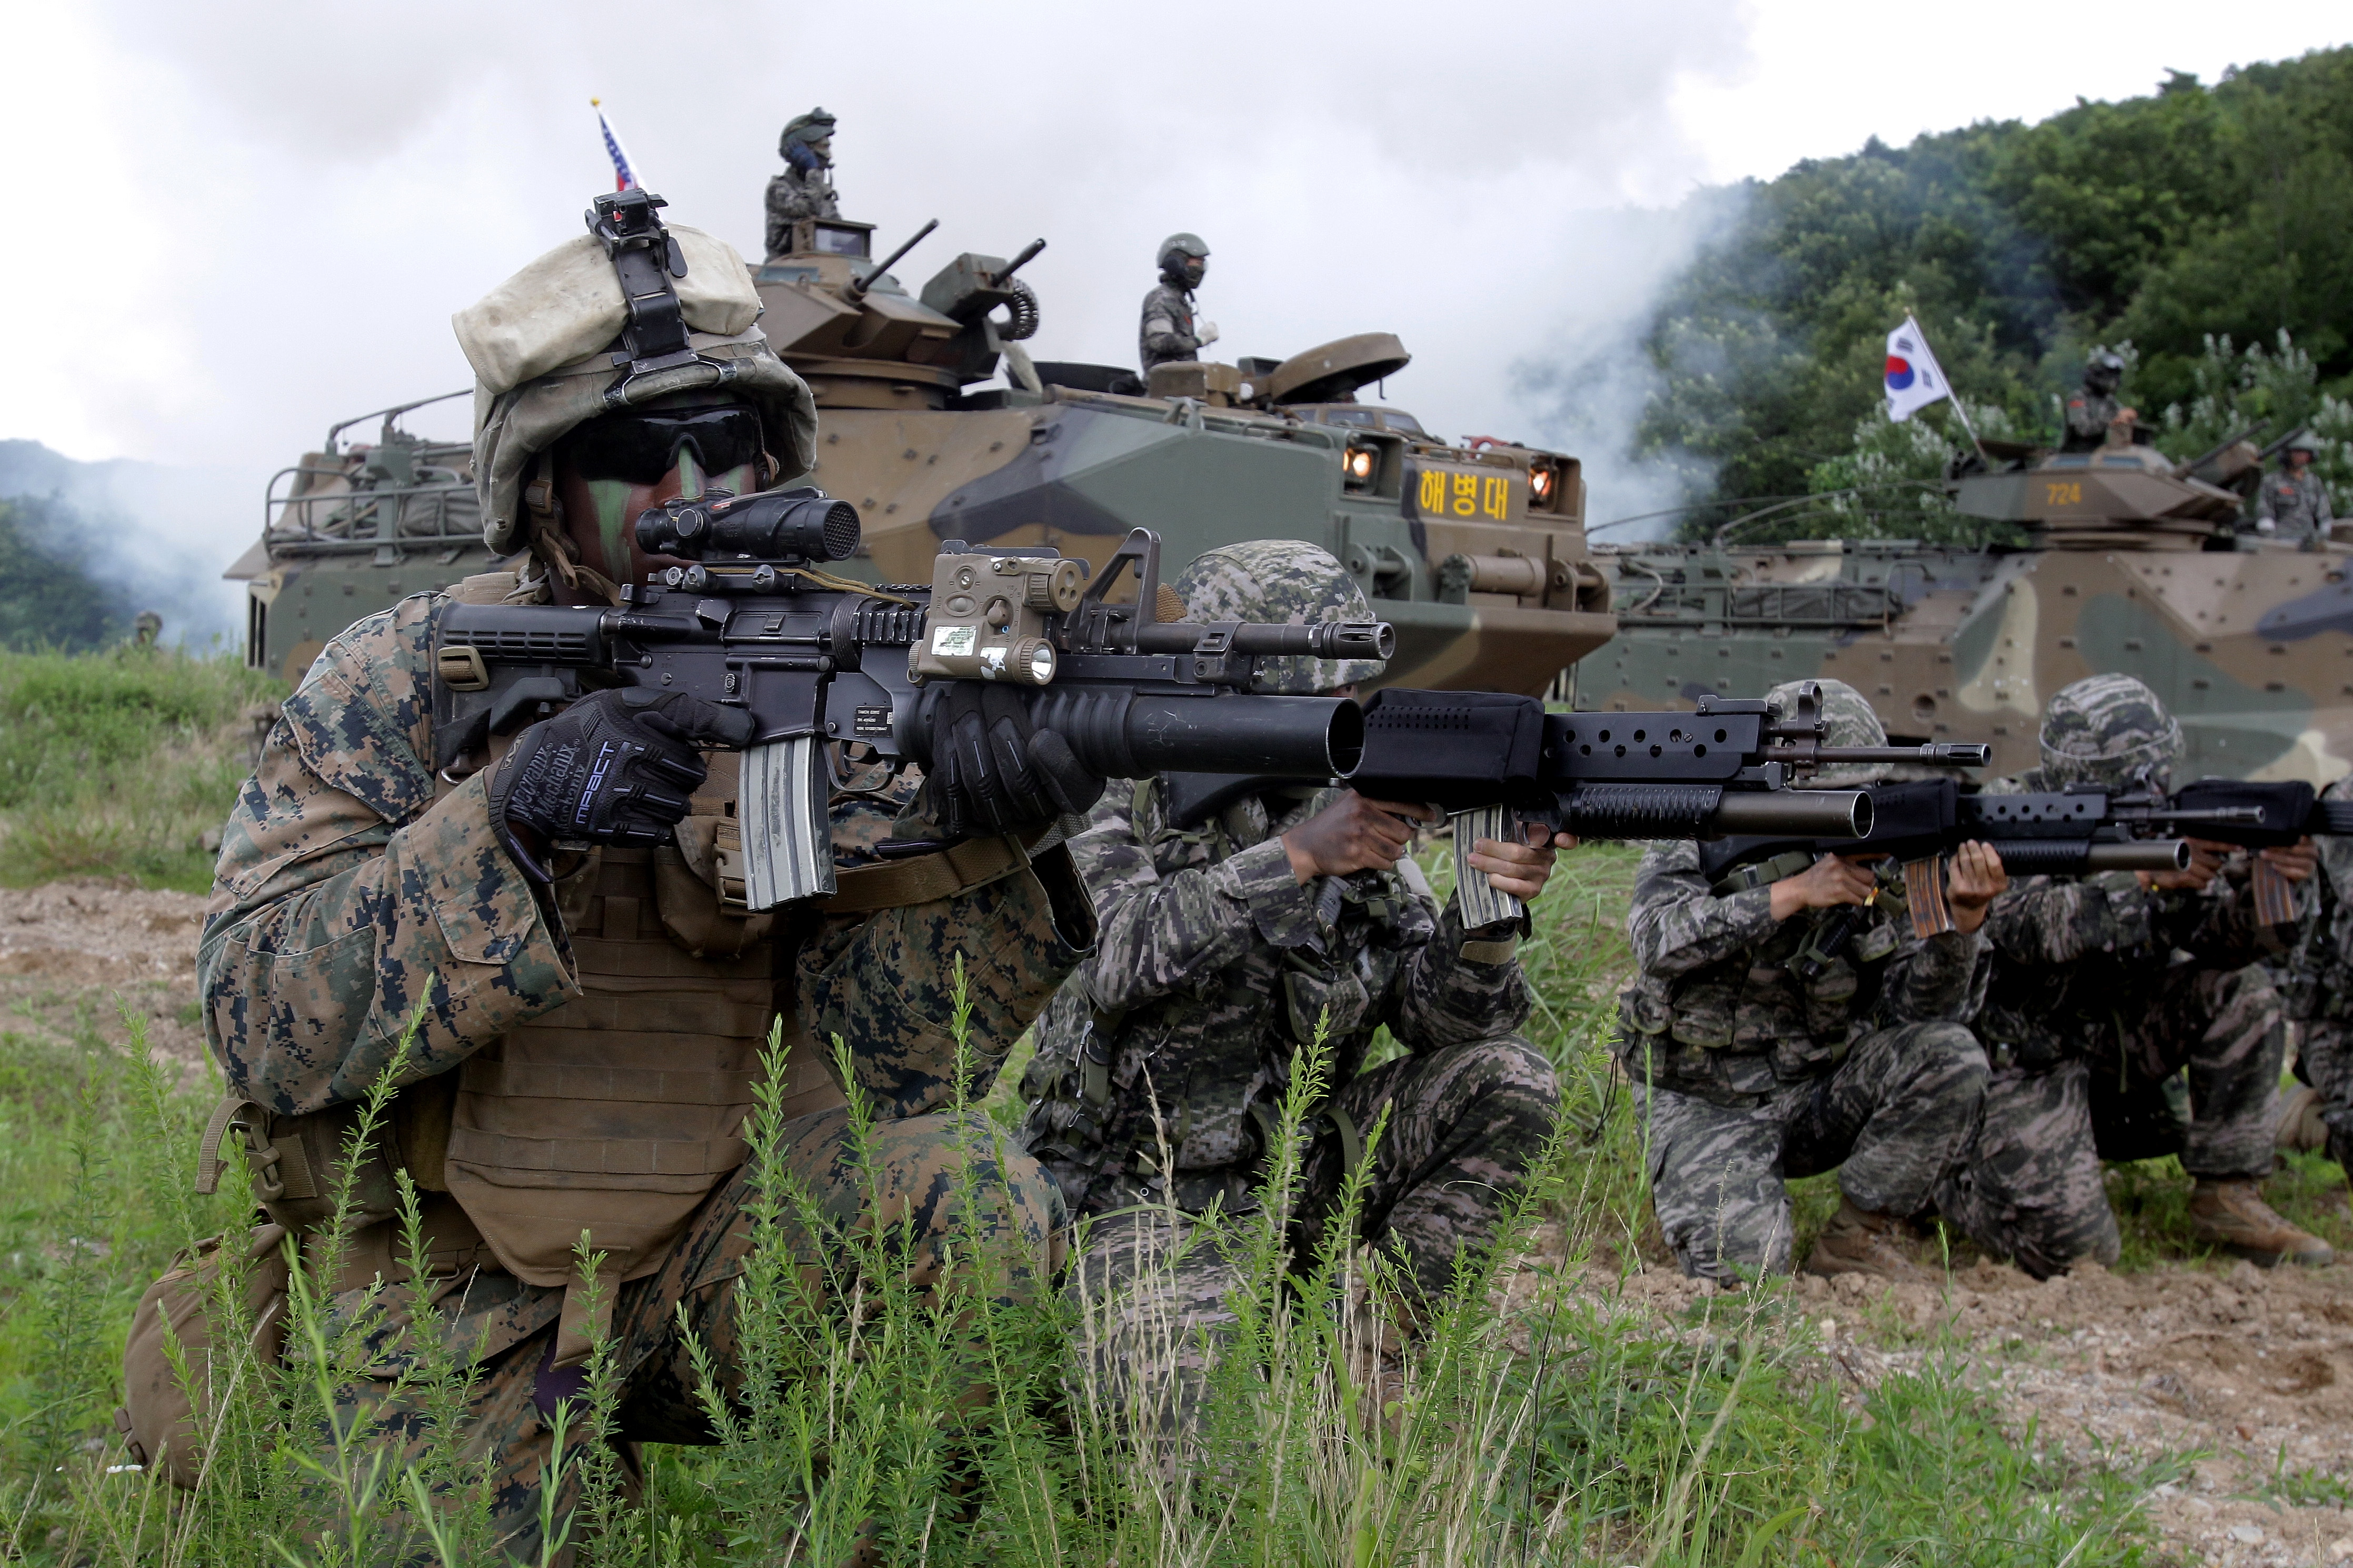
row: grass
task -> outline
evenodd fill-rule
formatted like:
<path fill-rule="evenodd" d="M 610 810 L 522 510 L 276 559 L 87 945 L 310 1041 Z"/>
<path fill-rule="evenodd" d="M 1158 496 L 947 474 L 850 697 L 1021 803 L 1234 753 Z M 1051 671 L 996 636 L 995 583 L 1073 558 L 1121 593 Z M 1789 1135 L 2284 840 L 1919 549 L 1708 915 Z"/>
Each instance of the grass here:
<path fill-rule="evenodd" d="M 1529 1033 L 1561 1072 L 1561 1144 L 1493 1258 L 1472 1260 L 1414 1340 L 1398 1333 L 1379 1260 L 1351 1248 L 1294 1261 L 1280 1244 L 1286 1173 L 1274 1172 L 1261 1215 L 1226 1221 L 1204 1237 L 1241 1267 L 1243 1331 L 1213 1381 L 1205 1417 L 1174 1451 L 1128 1440 L 1116 1390 L 1096 1384 L 1070 1349 L 1092 1326 L 1058 1295 L 1008 1291 L 971 1245 L 932 1290 L 906 1277 L 904 1236 L 839 1229 L 781 1174 L 774 1107 L 754 1121 L 766 1223 L 746 1274 L 743 1400 L 703 1390 L 723 1440 L 713 1447 L 648 1447 L 645 1490 L 632 1502 L 590 1435 L 611 1418 L 609 1370 L 565 1415 L 582 1510 L 570 1538 L 583 1562 L 650 1567 L 783 1562 L 1032 1564 L 2130 1564 L 2154 1560 L 2137 1503 L 2172 1467 L 2085 1466 L 2010 1422 L 1951 1341 L 1909 1335 L 1920 1355 L 1864 1387 L 1845 1377 L 1787 1290 L 1709 1298 L 1668 1321 L 1619 1300 L 1615 1283 L 1661 1251 L 1640 1175 L 1640 1132 L 1608 1058 L 1635 851 L 1598 846 L 1564 860 L 1522 954 L 1537 1001 Z M 207 1096 L 143 1054 L 143 1012 L 117 1016 L 99 998 L 38 997 L 0 1018 L 0 1553 L 35 1564 L 491 1563 L 489 1479 L 455 1416 L 470 1374 L 426 1344 L 408 1373 L 423 1438 L 395 1458 L 332 1415 L 336 1380 L 406 1309 L 401 1285 L 337 1312 L 297 1268 L 285 1367 L 237 1365 L 206 1486 L 187 1496 L 129 1470 L 111 1421 L 131 1306 L 177 1249 L 245 1226 L 234 1176 L 209 1200 L 187 1188 Z M 85 868 L 165 882 L 188 874 L 173 838 L 203 811 L 216 824 L 241 766 L 237 715 L 266 689 L 228 666 L 105 655 L 77 662 L 26 655 L 0 661 L 0 872 L 30 879 L 66 840 L 38 826 L 65 804 L 124 824 L 125 850 Z M 2155 1167 L 2122 1172 L 2129 1234 L 2178 1257 L 2181 1182 Z M 1013 1062 L 971 1123 L 967 1153 L 981 1153 L 1016 1121 Z M 2335 1167 L 2311 1161 L 2282 1186 L 2324 1208 Z M 1821 1181 L 1799 1184 L 1801 1247 L 1836 1198 Z M 2276 1489 L 2319 1498 L 2336 1482 L 2283 1467 Z M 241 1312 L 232 1279 L 216 1308 Z"/>
<path fill-rule="evenodd" d="M 178 649 L 125 647 L 93 655 L 0 652 L 0 884 L 24 886 L 64 877 L 132 877 L 142 886 L 201 892 L 208 889 L 214 855 L 199 839 L 225 821 L 238 784 L 250 769 L 248 706 L 283 695 L 279 683 L 230 656 L 193 656 Z"/>

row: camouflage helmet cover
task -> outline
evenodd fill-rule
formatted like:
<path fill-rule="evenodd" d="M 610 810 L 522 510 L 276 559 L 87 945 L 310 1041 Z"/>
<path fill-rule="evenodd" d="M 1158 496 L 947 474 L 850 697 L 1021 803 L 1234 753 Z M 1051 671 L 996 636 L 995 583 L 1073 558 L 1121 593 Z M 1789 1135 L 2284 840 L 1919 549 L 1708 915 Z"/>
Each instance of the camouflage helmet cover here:
<path fill-rule="evenodd" d="M 811 144 L 832 136 L 837 121 L 836 117 L 818 107 L 789 121 L 781 133 L 778 147 L 779 157 L 789 157 L 791 148 L 797 144 Z"/>
<path fill-rule="evenodd" d="M 2164 787 L 2184 747 L 2180 726 L 2152 690 L 2137 679 L 2117 673 L 2087 677 L 2063 689 L 2051 700 L 2040 732 L 2042 782 L 2058 790 L 2079 784 L 2116 789 Z"/>
<path fill-rule="evenodd" d="M 1814 683 L 1820 687 L 1820 707 L 1825 723 L 1821 744 L 1833 747 L 1884 746 L 1888 743 L 1883 724 L 1865 697 L 1854 687 L 1835 679 L 1823 679 Z M 1889 771 L 1884 763 L 1824 768 L 1796 781 L 1800 787 L 1827 788 L 1852 788 L 1883 780 Z M 1795 710 L 1802 681 L 1793 680 L 1778 684 L 1767 692 L 1766 700 L 1787 717 Z"/>
<path fill-rule="evenodd" d="M 1298 625 L 1376 618 L 1361 588 L 1326 551 L 1293 539 L 1246 542 L 1208 551 L 1186 567 L 1170 586 L 1187 607 L 1186 620 L 1197 623 L 1245 621 Z M 1385 667 L 1381 660 L 1334 660 L 1296 656 L 1260 660 L 1251 689 L 1264 693 L 1310 695 L 1378 678 Z"/>
<path fill-rule="evenodd" d="M 1207 258 L 1211 253 L 1205 242 L 1196 234 L 1181 231 L 1168 236 L 1162 243 L 1157 253 L 1157 264 L 1162 271 L 1173 273 L 1181 268 L 1184 258 Z"/>
<path fill-rule="evenodd" d="M 2318 453 L 2318 441 L 2308 429 L 2299 429 L 2282 444 L 2282 454 L 2302 451 L 2316 457 Z"/>
<path fill-rule="evenodd" d="M 2126 367 L 2123 358 L 2113 352 L 2103 351 L 2091 356 L 2084 373 L 2084 381 L 2087 385 L 2112 389 L 2119 384 Z"/>

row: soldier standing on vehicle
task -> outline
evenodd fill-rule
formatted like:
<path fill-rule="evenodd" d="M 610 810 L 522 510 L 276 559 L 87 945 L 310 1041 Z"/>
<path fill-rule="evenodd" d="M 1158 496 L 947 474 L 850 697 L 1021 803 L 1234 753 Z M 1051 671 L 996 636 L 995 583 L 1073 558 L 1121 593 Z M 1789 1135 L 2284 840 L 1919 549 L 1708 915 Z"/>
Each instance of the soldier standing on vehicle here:
<path fill-rule="evenodd" d="M 766 253 L 772 257 L 791 249 L 793 223 L 800 218 L 839 216 L 831 171 L 830 142 L 837 119 L 820 107 L 792 120 L 781 133 L 778 151 L 786 166 L 770 180 L 765 195 Z"/>
<path fill-rule="evenodd" d="M 1312 1258 L 1345 1179 L 1368 1167 L 1362 1237 L 1392 1256 L 1418 1293 L 1433 1298 L 1452 1280 L 1459 1250 L 1482 1245 L 1553 1131 L 1559 1097 L 1551 1062 L 1518 1034 L 1532 1004 L 1514 948 L 1525 925 L 1465 931 L 1455 901 L 1436 899 L 1410 854 L 1414 826 L 1439 819 L 1427 806 L 1368 800 L 1346 789 L 1250 784 L 1181 819 L 1170 779 L 1115 784 L 1071 845 L 1094 898 L 1103 940 L 1050 1007 L 1021 1088 L 1030 1107 L 1022 1139 L 1059 1183 L 1074 1217 L 1095 1216 L 1071 1288 L 1100 1337 L 1088 1348 L 1109 1377 L 1151 1357 L 1145 1335 L 1175 1333 L 1184 1374 L 1147 1398 L 1162 1420 L 1197 1398 L 1203 1362 L 1193 1342 L 1230 1332 L 1237 1273 L 1211 1245 L 1195 1246 L 1171 1275 L 1156 1266 L 1186 1242 L 1194 1215 L 1252 1206 L 1286 1086 L 1322 1032 L 1331 1066 L 1310 1131 L 1293 1230 L 1296 1257 Z M 1270 540 L 1208 551 L 1175 583 L 1190 619 L 1311 623 L 1370 616 L 1363 592 L 1327 552 L 1303 542 Z M 1499 889 L 1533 900 L 1551 873 L 1556 840 L 1532 827 L 1528 843 L 1478 842 L 1470 865 Z M 1289 658 L 1262 663 L 1256 690 L 1351 694 L 1381 663 Z M 1376 1030 L 1385 1025 L 1408 1055 L 1360 1073 Z"/>
<path fill-rule="evenodd" d="M 199 956 L 208 1038 L 231 1089 L 227 1126 L 244 1129 L 258 1172 L 323 1176 L 341 1136 L 420 1002 L 426 1009 L 365 1194 L 388 1192 L 393 1163 L 420 1186 L 433 1268 L 448 1273 L 433 1331 L 472 1372 L 465 1442 L 490 1465 L 508 1552 L 537 1560 L 540 1490 L 555 1404 L 580 1393 L 589 1323 L 575 1245 L 603 1252 L 603 1327 L 617 1355 L 622 1439 L 712 1443 L 684 1336 L 718 1353 L 722 1383 L 734 1382 L 735 1279 L 751 1244 L 743 1130 L 772 1020 L 796 1047 L 786 1065 L 785 1163 L 845 1226 L 868 1211 L 839 1086 L 817 1068 L 815 1040 L 844 1040 L 877 1119 L 871 1163 L 919 1280 L 936 1279 L 947 1247 L 1001 1247 L 1013 1295 L 1039 1287 L 1018 1258 L 1045 1256 L 1060 1201 L 1033 1160 L 992 1154 L 985 1121 L 956 1121 L 955 960 L 973 1006 L 970 1061 L 990 1071 L 1092 941 L 1093 917 L 1067 855 L 1047 839 L 1002 857 L 1002 875 L 935 880 L 921 901 L 754 913 L 725 904 L 712 836 L 730 821 L 747 717 L 677 691 L 600 689 L 473 756 L 436 746 L 434 629 L 449 596 L 416 595 L 332 638 L 276 725 L 228 826 Z M 753 279 L 731 249 L 691 229 L 669 229 L 696 279 L 681 302 L 691 361 L 617 372 L 604 350 L 627 320 L 610 261 L 593 237 L 550 252 L 457 320 L 478 384 L 475 469 L 492 553 L 528 552 L 523 571 L 466 579 L 453 597 L 472 602 L 605 604 L 648 563 L 607 521 L 712 485 L 742 493 L 809 470 L 817 420 L 808 389 L 760 337 Z M 396 1276 L 388 1215 L 369 1211 L 329 1292 L 333 1312 L 359 1312 L 376 1275 Z M 1010 774 L 1028 741 L 1002 730 L 971 759 L 1011 811 L 1041 826 L 1094 798 L 1044 799 Z M 343 1392 L 355 1421 L 397 1446 L 426 1425 L 389 1371 L 375 1367 Z M 835 854 L 848 885 L 894 805 L 836 801 Z M 317 1220 L 289 1181 L 270 1212 L 297 1234 Z M 131 1368 L 134 1428 L 142 1383 Z"/>
<path fill-rule="evenodd" d="M 2094 355 L 2084 372 L 2082 389 L 2065 405 L 2065 429 L 2061 450 L 2068 452 L 2090 451 L 2105 446 L 2130 446 L 2137 416 L 2137 410 L 2121 405 L 2116 395 L 2126 367 L 2120 355 L 2104 351 Z"/>
<path fill-rule="evenodd" d="M 2282 542 L 2294 542 L 2306 550 L 2316 550 L 2329 541 L 2332 514 L 2327 486 L 2313 468 L 2318 444 L 2308 431 L 2299 431 L 2284 447 L 2281 471 L 2262 482 L 2258 491 L 2256 529 Z"/>
<path fill-rule="evenodd" d="M 2257 923 L 2249 858 L 2227 846 L 2193 840 L 2194 864 L 2186 871 L 2026 879 L 1994 903 L 1985 929 L 1995 957 L 1976 1025 L 1994 1068 L 1981 1128 L 1938 1194 L 1939 1210 L 1985 1250 L 2044 1278 L 2084 1258 L 2114 1264 L 2121 1243 L 2102 1181 L 2101 1162 L 2177 1155 L 2195 1182 L 2189 1212 L 2196 1238 L 2267 1267 L 2284 1259 L 2318 1266 L 2332 1260 L 2328 1244 L 2285 1222 L 2263 1201 L 2258 1184 L 2273 1169 L 2274 1092 L 2286 1048 L 2282 1001 L 2257 959 L 2280 952 L 2290 931 Z M 2179 725 L 2152 691 L 2131 677 L 2102 674 L 2072 684 L 2052 698 L 2041 731 L 2042 767 L 1994 790 L 2165 790 L 2183 744 Z M 2309 878 L 2316 853 L 2309 843 L 2260 854 L 2292 882 Z M 2189 1113 L 2186 1127 L 2172 1085 L 2187 1067 Z"/>
<path fill-rule="evenodd" d="M 1985 1057 L 1967 1026 L 1987 907 L 2007 879 L 1985 845 L 1965 844 L 1952 864 L 1949 900 L 1957 930 L 1920 941 L 1872 862 L 1833 856 L 1744 868 L 1713 887 L 1703 877 L 1694 843 L 1653 844 L 1639 868 L 1628 928 L 1640 975 L 1621 999 L 1620 1058 L 1632 1082 L 1658 1220 L 1686 1274 L 1730 1286 L 1790 1268 L 1793 1218 L 1784 1178 L 1838 1170 L 1842 1205 L 1805 1259 L 1808 1273 L 1927 1279 L 1907 1252 L 1905 1222 L 1920 1212 L 1975 1121 L 1986 1077 Z M 1866 699 L 1843 681 L 1820 681 L 1827 746 L 1883 746 L 1886 734 Z M 1854 787 L 1881 776 L 1882 768 L 1825 770 L 1810 787 Z M 1786 706 L 1798 696 L 1796 682 L 1777 686 L 1767 699 Z"/>
<path fill-rule="evenodd" d="M 1146 295 L 1142 308 L 1139 335 L 1140 361 L 1146 378 L 1157 363 L 1197 361 L 1198 349 L 1218 340 L 1219 331 L 1214 322 L 1196 321 L 1192 299 L 1205 276 L 1208 247 L 1197 235 L 1181 231 L 1165 239 L 1158 253 L 1160 280 Z"/>

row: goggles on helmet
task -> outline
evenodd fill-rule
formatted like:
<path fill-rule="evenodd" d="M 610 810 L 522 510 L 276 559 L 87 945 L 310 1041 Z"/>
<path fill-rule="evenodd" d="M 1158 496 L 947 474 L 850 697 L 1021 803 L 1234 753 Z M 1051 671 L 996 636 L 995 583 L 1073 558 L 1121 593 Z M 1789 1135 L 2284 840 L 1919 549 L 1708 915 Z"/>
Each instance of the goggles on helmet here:
<path fill-rule="evenodd" d="M 758 412 L 745 405 L 699 410 L 611 416 L 592 422 L 566 439 L 562 454 L 585 480 L 617 480 L 638 486 L 655 486 L 677 465 L 680 449 L 691 447 L 702 473 L 718 473 L 754 463 L 765 448 Z"/>

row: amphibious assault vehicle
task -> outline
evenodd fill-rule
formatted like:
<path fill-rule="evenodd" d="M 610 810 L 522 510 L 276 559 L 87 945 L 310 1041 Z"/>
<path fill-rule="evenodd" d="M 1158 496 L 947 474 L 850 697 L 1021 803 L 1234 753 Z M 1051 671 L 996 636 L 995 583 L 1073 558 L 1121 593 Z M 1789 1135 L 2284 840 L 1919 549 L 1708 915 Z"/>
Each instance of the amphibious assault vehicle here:
<path fill-rule="evenodd" d="M 1609 584 L 1585 550 L 1585 489 L 1576 458 L 1496 442 L 1449 445 L 1401 410 L 1355 399 L 1410 359 L 1395 336 L 1372 332 L 1318 346 L 1284 360 L 1162 364 L 1147 382 L 1119 367 L 1030 360 L 1022 345 L 1040 321 L 1037 300 L 1013 273 L 1031 256 L 958 255 L 912 293 L 885 271 L 909 247 L 874 263 L 871 225 L 806 218 L 793 225 L 790 247 L 757 269 L 765 333 L 813 387 L 821 414 L 817 483 L 859 506 L 866 522 L 864 574 L 873 580 L 922 580 L 943 540 L 1009 547 L 1049 545 L 1102 563 L 1134 526 L 1159 531 L 1172 564 L 1219 545 L 1263 537 L 1305 538 L 1333 551 L 1398 632 L 1389 683 L 1542 692 L 1564 668 L 1609 637 Z"/>
<path fill-rule="evenodd" d="M 470 393 L 463 390 L 356 416 L 331 428 L 321 448 L 272 476 L 266 489 L 263 535 L 223 575 L 248 584 L 247 662 L 296 685 L 329 637 L 410 593 L 436 589 L 490 567 L 472 479 L 470 445 L 426 440 L 400 427 L 402 415 Z M 374 440 L 344 444 L 343 433 L 370 420 L 381 421 Z"/>
<path fill-rule="evenodd" d="M 2071 454 L 1987 442 L 1989 462 L 1957 478 L 1952 497 L 1961 513 L 2019 525 L 2025 545 L 1973 549 L 1890 540 L 1834 540 L 1757 545 L 1659 542 L 1598 549 L 1614 579 L 1620 637 L 1573 672 L 1573 703 L 1581 710 L 1653 708 L 1710 692 L 1754 693 L 1785 679 L 1836 676 L 1866 694 L 1894 737 L 1990 742 L 1995 773 L 2035 766 L 2040 712 L 2053 691 L 2091 672 L 2127 672 L 2149 683 L 2181 720 L 2189 752 L 2183 773 L 2327 782 L 2353 768 L 2353 556 L 2337 545 L 2311 553 L 2257 541 L 2240 530 L 2241 496 L 2223 486 L 2256 457 L 2251 446 L 2178 465 L 2145 445 Z"/>
<path fill-rule="evenodd" d="M 788 247 L 756 268 L 764 332 L 815 391 L 821 420 L 816 482 L 861 510 L 866 553 L 846 565 L 870 581 L 925 580 L 941 542 L 1055 547 L 1103 564 L 1132 527 L 1156 530 L 1172 570 L 1213 546 L 1261 537 L 1304 538 L 1333 550 L 1398 631 L 1390 683 L 1537 692 L 1612 633 L 1608 580 L 1588 557 L 1583 531 L 1586 489 L 1575 457 L 1487 440 L 1450 445 L 1402 410 L 1356 399 L 1410 359 L 1394 336 L 1365 333 L 1277 361 L 1162 365 L 1149 383 L 1119 367 L 1030 360 L 1022 345 L 1039 327 L 1039 304 L 1016 271 L 1041 245 L 1011 258 L 960 254 L 912 292 L 890 270 L 915 242 L 877 260 L 871 225 L 828 217 L 793 224 Z M 248 661 L 296 680 L 327 636 L 403 595 L 484 570 L 465 447 L 417 441 L 397 425 L 414 403 L 338 425 L 322 447 L 271 480 L 265 535 L 227 574 L 249 583 Z M 368 418 L 383 421 L 375 442 L 343 446 L 342 433 Z"/>

